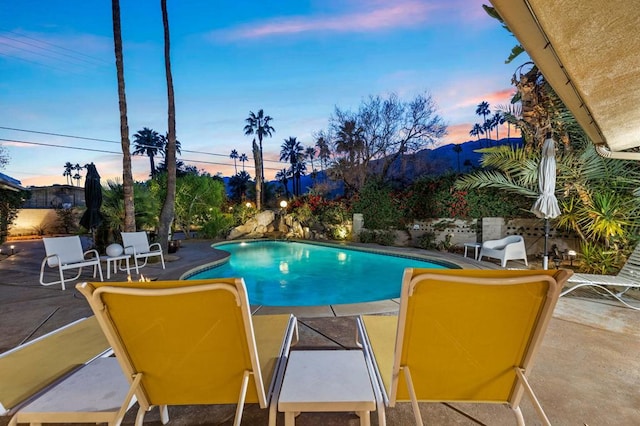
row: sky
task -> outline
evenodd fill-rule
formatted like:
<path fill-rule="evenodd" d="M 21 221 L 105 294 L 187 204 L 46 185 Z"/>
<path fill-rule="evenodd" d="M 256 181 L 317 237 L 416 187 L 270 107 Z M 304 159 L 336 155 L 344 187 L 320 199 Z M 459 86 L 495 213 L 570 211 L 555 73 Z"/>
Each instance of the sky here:
<path fill-rule="evenodd" d="M 354 111 L 370 96 L 386 97 L 393 92 L 406 102 L 421 94 L 430 94 L 438 106 L 438 112 L 448 126 L 448 134 L 437 145 L 467 142 L 472 125 L 483 120 L 474 113 L 479 102 L 488 101 L 492 109 L 508 104 L 514 91 L 510 78 L 520 63 L 507 65 L 504 61 L 517 41 L 480 7 L 489 0 L 286 0 L 275 2 L 239 0 L 167 0 L 171 40 L 171 62 L 175 93 L 177 137 L 183 149 L 181 160 L 213 174 L 231 175 L 236 172 L 229 154 L 233 148 L 251 158 L 251 138 L 242 131 L 250 111 L 262 110 L 273 119 L 274 137 L 263 139 L 266 179 L 288 165 L 278 162 L 281 144 L 292 136 L 305 146 L 314 146 L 313 134 L 325 129 L 335 108 Z M 94 161 L 103 180 L 121 180 L 122 168 L 118 98 L 110 0 L 22 0 L 0 2 L 0 141 L 10 160 L 1 172 L 21 181 L 23 186 L 41 186 L 67 183 L 63 175 L 65 162 L 83 165 Z M 133 135 L 145 126 L 164 134 L 167 130 L 167 103 L 162 18 L 159 0 L 120 0 L 129 132 L 133 146 Z M 132 156 L 134 180 L 149 178 L 148 156 Z M 244 165 L 253 177 L 253 160 Z"/>

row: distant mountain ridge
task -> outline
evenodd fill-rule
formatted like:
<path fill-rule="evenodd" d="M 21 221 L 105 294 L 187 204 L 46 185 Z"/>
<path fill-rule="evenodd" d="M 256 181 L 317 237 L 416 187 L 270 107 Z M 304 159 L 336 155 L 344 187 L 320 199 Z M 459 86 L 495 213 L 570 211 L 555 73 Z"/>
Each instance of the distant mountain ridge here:
<path fill-rule="evenodd" d="M 519 146 L 522 142 L 522 138 L 505 138 L 498 141 L 484 138 L 477 140 L 472 140 L 459 144 L 449 144 L 433 148 L 426 148 L 415 153 L 404 155 L 396 160 L 391 166 L 390 178 L 402 181 L 410 182 L 421 176 L 427 175 L 436 176 L 446 173 L 467 172 L 479 167 L 482 154 L 476 151 L 483 148 L 507 145 Z M 305 194 L 313 184 L 312 176 L 308 174 L 301 177 L 301 186 Z M 370 166 L 373 171 L 379 171 L 382 167 L 382 160 L 374 160 Z M 452 149 L 455 145 L 459 145 L 463 148 L 459 155 Z M 317 172 L 317 180 L 324 180 L 324 172 Z M 273 180 L 269 182 L 276 185 L 281 185 L 279 181 Z M 461 167 L 458 171 L 458 159 Z M 228 177 L 223 180 L 228 184 Z M 291 192 L 291 181 L 288 185 Z M 469 160 L 466 166 L 465 160 Z"/>

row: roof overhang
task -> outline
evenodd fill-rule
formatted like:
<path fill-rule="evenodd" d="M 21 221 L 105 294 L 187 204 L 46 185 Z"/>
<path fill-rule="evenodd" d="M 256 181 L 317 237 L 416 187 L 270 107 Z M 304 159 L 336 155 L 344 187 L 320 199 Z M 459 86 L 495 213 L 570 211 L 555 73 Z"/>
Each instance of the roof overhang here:
<path fill-rule="evenodd" d="M 1 173 L 0 174 L 0 189 L 5 189 L 15 191 L 21 191 L 26 189 L 21 186 L 21 182 L 18 180 L 10 177 Z"/>
<path fill-rule="evenodd" d="M 605 2 L 593 0 L 490 0 L 496 10 L 527 52 L 547 80 L 574 115 L 591 140 L 596 144 L 602 156 L 640 160 L 640 152 L 622 152 L 640 146 L 640 35 L 640 9 L 636 1 L 622 0 L 612 0 Z"/>

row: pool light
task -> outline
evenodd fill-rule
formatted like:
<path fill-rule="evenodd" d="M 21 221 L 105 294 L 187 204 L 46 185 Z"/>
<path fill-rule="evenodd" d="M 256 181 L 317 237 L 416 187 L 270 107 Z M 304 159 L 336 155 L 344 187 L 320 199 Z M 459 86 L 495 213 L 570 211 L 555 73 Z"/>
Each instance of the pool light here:
<path fill-rule="evenodd" d="M 288 202 L 285 200 L 281 200 L 279 204 L 282 209 L 286 209 L 288 205 Z"/>

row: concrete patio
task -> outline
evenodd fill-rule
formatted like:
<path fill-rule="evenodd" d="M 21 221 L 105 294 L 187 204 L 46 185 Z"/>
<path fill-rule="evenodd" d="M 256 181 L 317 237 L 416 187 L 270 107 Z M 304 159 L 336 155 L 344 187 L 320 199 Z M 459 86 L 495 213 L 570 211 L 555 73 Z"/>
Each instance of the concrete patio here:
<path fill-rule="evenodd" d="M 529 380 L 553 425 L 640 425 L 640 320 L 640 312 L 632 310 L 585 290 L 560 299 Z M 10 244 L 14 245 L 14 254 L 7 257 L 0 255 L 0 353 L 91 313 L 87 303 L 76 292 L 71 283 L 65 292 L 58 286 L 45 287 L 38 284 L 39 267 L 44 255 L 43 242 L 36 240 L 3 244 L 2 253 L 8 253 Z M 391 300 L 362 305 L 340 305 L 306 308 L 277 308 L 255 307 L 256 315 L 274 312 L 292 312 L 299 318 L 301 338 L 294 350 L 313 348 L 356 349 L 354 315 L 361 313 L 392 313 L 397 311 L 397 301 Z M 502 406 L 421 403 L 420 407 L 425 423 L 439 425 L 515 425 L 515 419 L 511 411 Z M 166 271 L 152 263 L 141 271 L 145 276 L 161 279 L 173 279 L 198 266 L 224 257 L 224 253 L 210 248 L 211 241 L 185 240 L 177 254 L 168 256 Z M 169 408 L 170 425 L 195 425 L 204 424 L 227 425 L 232 423 L 235 406 L 188 406 Z M 358 425 L 360 420 L 352 413 L 332 413 L 320 414 L 302 413 L 297 419 L 297 425 Z M 487 262 L 479 262 L 456 255 L 409 249 L 415 253 L 450 261 L 469 268 L 497 267 Z M 409 403 L 387 410 L 387 424 L 392 425 L 414 424 Z M 247 405 L 242 424 L 267 424 L 267 412 L 254 405 Z M 525 398 L 523 412 L 528 424 L 539 424 L 533 409 Z M 161 425 L 157 411 L 146 416 L 145 424 Z M 135 409 L 130 409 L 125 419 L 125 424 L 134 424 Z M 127 280 L 123 272 L 111 277 L 111 281 Z M 9 416 L 0 417 L 0 426 L 8 424 Z M 372 412 L 371 423 L 377 426 L 377 416 Z M 88 272 L 82 278 L 87 281 L 93 279 Z M 280 414 L 278 424 L 285 424 Z"/>

